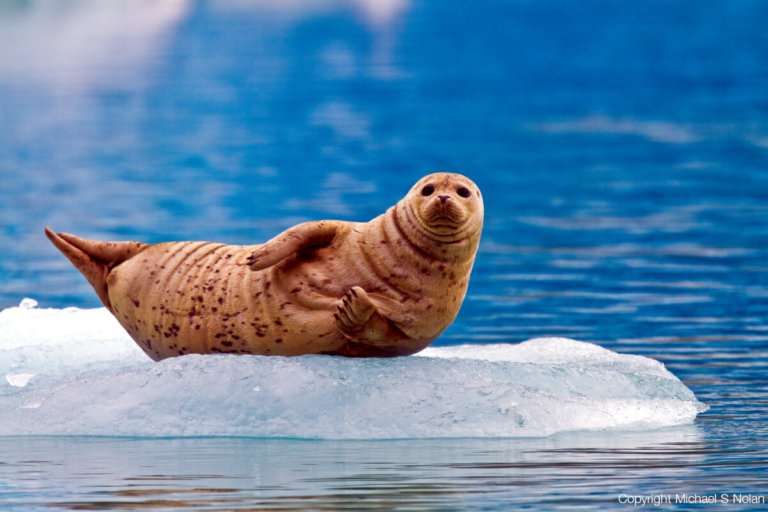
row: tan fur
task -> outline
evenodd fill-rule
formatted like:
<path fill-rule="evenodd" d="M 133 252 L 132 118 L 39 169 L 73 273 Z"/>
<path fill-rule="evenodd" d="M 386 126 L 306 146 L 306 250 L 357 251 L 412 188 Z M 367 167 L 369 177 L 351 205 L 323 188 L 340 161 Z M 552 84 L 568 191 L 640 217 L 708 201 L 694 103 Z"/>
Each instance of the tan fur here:
<path fill-rule="evenodd" d="M 316 353 L 361 357 L 410 355 L 423 349 L 448 327 L 457 315 L 465 294 L 483 223 L 483 205 L 480 191 L 472 181 L 458 174 L 440 173 L 423 177 L 400 202 L 369 222 L 319 221 L 296 225 L 261 246 L 235 246 L 205 242 L 173 242 L 150 245 L 136 242 L 98 242 L 45 230 L 50 239 L 86 277 L 101 299 L 141 348 L 155 360 L 191 353 L 240 353 L 287 356 Z"/>

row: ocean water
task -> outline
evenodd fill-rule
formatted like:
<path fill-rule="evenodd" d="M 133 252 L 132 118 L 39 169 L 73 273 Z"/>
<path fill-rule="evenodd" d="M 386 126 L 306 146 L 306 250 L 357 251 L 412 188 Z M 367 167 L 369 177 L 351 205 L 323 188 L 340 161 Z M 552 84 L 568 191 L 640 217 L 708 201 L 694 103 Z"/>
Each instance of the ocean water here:
<path fill-rule="evenodd" d="M 13 510 L 151 508 L 166 510 L 441 510 L 691 508 L 762 509 L 768 492 L 768 249 L 768 6 L 760 1 L 599 2 L 344 0 L 264 2 L 32 0 L 0 3 L 0 508 Z M 98 239 L 208 240 L 239 244 L 257 243 L 300 221 L 325 219 L 367 220 L 386 210 L 423 174 L 445 170 L 465 173 L 484 190 L 486 224 L 467 296 L 457 321 L 419 357 L 382 361 L 193 356 L 154 364 L 147 360 L 105 313 L 87 282 L 43 237 L 44 225 Z"/>

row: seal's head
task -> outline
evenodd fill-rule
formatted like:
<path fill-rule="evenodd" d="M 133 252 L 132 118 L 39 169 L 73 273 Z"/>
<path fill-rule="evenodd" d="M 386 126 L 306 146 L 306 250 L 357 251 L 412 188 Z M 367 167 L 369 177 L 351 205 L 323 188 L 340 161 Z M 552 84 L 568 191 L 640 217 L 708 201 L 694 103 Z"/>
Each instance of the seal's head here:
<path fill-rule="evenodd" d="M 416 222 L 425 233 L 444 241 L 454 241 L 479 235 L 483 221 L 484 210 L 482 198 L 479 188 L 469 179 L 459 174 L 451 173 L 434 173 L 426 176 L 416 183 L 405 198 L 405 202 L 408 204 Z"/>
<path fill-rule="evenodd" d="M 399 228 L 399 233 L 424 253 L 436 258 L 454 262 L 463 261 L 471 263 L 477 250 L 482 229 L 484 212 L 482 197 L 479 188 L 469 179 L 459 174 L 447 173 L 435 173 L 424 177 L 416 183 L 405 197 L 392 209 Z"/>

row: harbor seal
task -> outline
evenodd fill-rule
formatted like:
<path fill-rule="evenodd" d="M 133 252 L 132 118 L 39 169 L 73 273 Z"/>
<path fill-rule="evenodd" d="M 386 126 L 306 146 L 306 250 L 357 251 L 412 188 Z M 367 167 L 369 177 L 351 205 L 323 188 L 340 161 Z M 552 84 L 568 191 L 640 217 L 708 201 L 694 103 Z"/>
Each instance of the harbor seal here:
<path fill-rule="evenodd" d="M 171 242 L 154 244 L 92 241 L 46 228 L 48 238 L 86 277 L 103 303 L 136 342 L 154 360 L 192 353 L 231 353 L 290 356 L 308 354 L 323 354 L 356 357 L 388 357 L 414 354 L 427 346 L 453 322 L 465 296 L 483 225 L 484 210 L 481 192 L 471 180 L 459 174 L 435 173 L 420 179 L 402 200 L 368 223 L 329 220 L 300 223 L 261 245 L 237 246 L 206 242 Z"/>

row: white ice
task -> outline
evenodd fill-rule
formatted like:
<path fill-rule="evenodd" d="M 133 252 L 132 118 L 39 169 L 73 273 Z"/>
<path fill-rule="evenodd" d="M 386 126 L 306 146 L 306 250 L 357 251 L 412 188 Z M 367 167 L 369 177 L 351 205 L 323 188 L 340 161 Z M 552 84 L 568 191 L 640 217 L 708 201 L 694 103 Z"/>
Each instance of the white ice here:
<path fill-rule="evenodd" d="M 416 357 L 364 360 L 314 356 L 292 358 L 220 355 L 190 355 L 152 363 L 105 309 L 42 309 L 27 298 L 19 307 L 0 310 L 0 383 L 0 435 L 238 436 L 349 439 L 449 437 L 535 437 L 580 430 L 645 430 L 691 423 L 707 407 L 697 401 L 692 392 L 658 362 L 641 356 L 619 354 L 592 344 L 559 338 L 540 338 L 518 344 L 466 345 L 428 348 Z"/>

